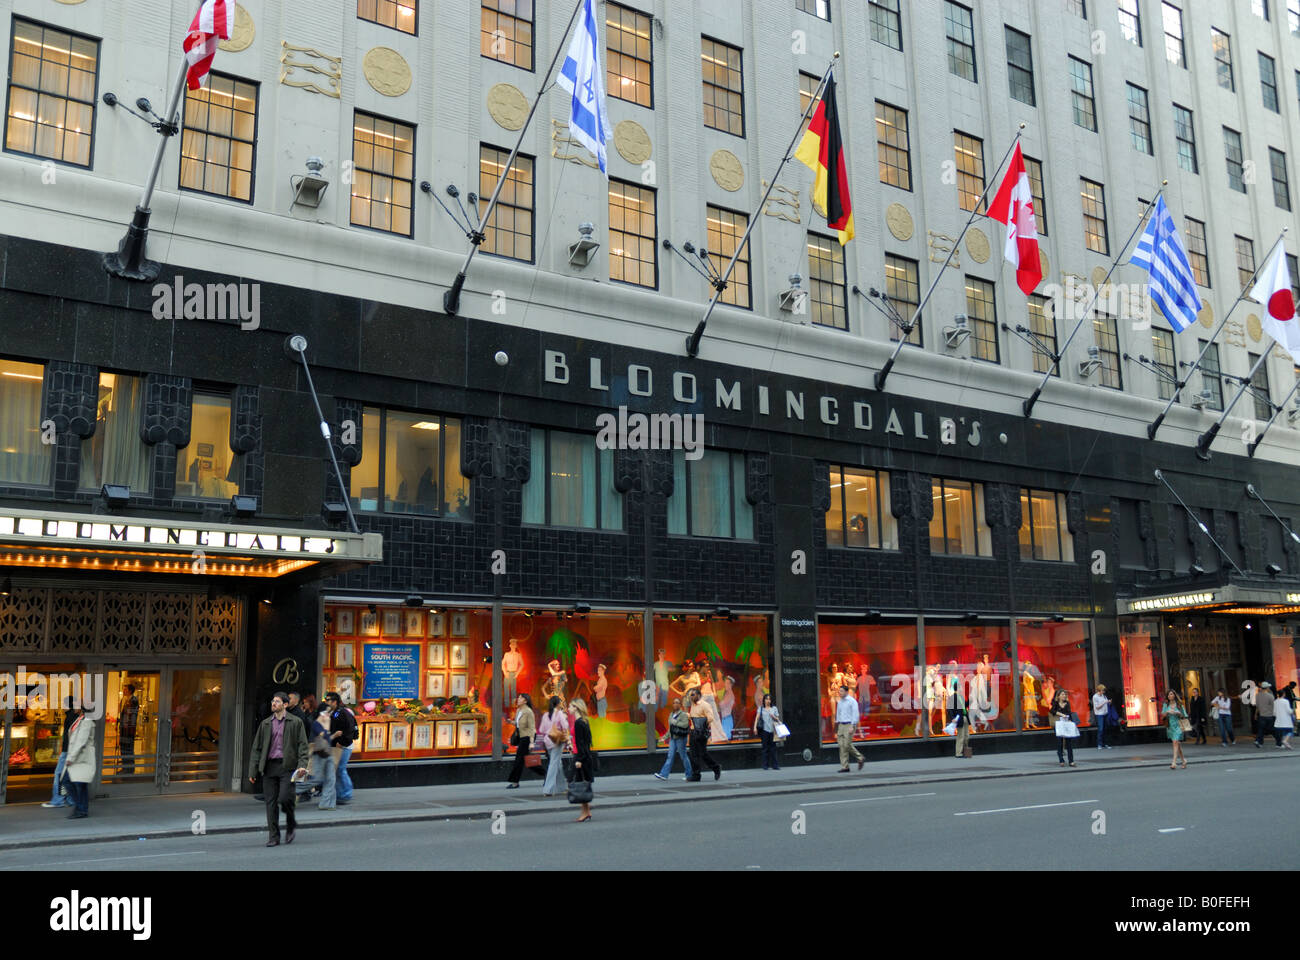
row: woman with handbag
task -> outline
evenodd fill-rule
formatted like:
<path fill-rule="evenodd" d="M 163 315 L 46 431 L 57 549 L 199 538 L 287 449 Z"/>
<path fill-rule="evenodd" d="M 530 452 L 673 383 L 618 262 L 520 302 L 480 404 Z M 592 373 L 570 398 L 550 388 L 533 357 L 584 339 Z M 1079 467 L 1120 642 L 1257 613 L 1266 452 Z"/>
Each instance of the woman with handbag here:
<path fill-rule="evenodd" d="M 690 705 L 689 714 L 691 723 L 690 746 L 693 771 L 692 781 L 699 782 L 703 768 L 707 767 L 713 771 L 715 780 L 721 777 L 721 769 L 718 763 L 709 756 L 707 749 L 710 737 L 710 731 L 717 722 L 716 713 L 708 702 L 703 699 L 701 689 L 697 687 L 690 691 Z"/>
<path fill-rule="evenodd" d="M 1191 723 L 1178 695 L 1175 691 L 1168 689 L 1161 715 L 1166 719 L 1167 733 L 1172 743 L 1172 756 L 1171 769 L 1176 769 L 1178 761 L 1181 761 L 1182 768 L 1186 770 L 1187 762 L 1182 751 L 1182 741 L 1191 728 Z"/>
<path fill-rule="evenodd" d="M 764 694 L 761 706 L 755 720 L 755 732 L 759 735 L 762 745 L 763 769 L 780 770 L 779 762 L 775 746 L 775 739 L 778 726 L 781 722 L 779 712 L 775 706 L 770 694 Z"/>
<path fill-rule="evenodd" d="M 524 769 L 531 744 L 536 735 L 536 720 L 529 695 L 521 692 L 515 700 L 517 709 L 514 720 L 515 731 L 511 736 L 511 745 L 515 747 L 515 757 L 508 781 L 507 789 L 518 788 L 521 775 Z"/>
<path fill-rule="evenodd" d="M 564 746 L 569 736 L 568 723 L 560 696 L 552 695 L 548 703 L 548 712 L 542 719 L 538 729 L 548 755 L 548 765 L 543 788 L 543 796 L 555 795 L 558 780 L 562 775 L 562 758 Z"/>
<path fill-rule="evenodd" d="M 299 799 L 309 797 L 314 791 L 319 790 L 321 798 L 317 808 L 324 810 L 336 808 L 336 766 L 333 749 L 329 739 L 331 709 L 326 704 L 310 722 L 309 738 L 311 776 L 301 784 L 298 794 Z"/>
<path fill-rule="evenodd" d="M 585 822 L 591 820 L 590 804 L 592 799 L 596 759 L 596 755 L 592 748 L 592 737 L 588 719 L 587 705 L 583 699 L 575 698 L 570 705 L 577 718 L 574 723 L 573 744 L 574 768 L 574 779 L 568 784 L 568 798 L 570 803 L 580 804 L 580 814 L 575 822 Z"/>
<path fill-rule="evenodd" d="M 1057 735 L 1057 750 L 1059 766 L 1065 767 L 1067 752 L 1070 767 L 1075 767 L 1072 742 L 1078 735 L 1077 715 L 1072 712 L 1067 693 L 1064 689 L 1056 690 L 1049 712 L 1054 723 Z"/>

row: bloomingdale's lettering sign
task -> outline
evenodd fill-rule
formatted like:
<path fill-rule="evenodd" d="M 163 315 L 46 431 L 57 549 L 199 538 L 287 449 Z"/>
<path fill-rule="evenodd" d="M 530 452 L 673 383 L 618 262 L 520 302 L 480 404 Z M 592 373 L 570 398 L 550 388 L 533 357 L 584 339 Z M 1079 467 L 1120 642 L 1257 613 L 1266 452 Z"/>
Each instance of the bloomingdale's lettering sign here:
<path fill-rule="evenodd" d="M 274 556 L 326 555 L 346 553 L 346 545 L 338 538 L 282 534 L 254 530 L 238 531 L 190 526 L 171 526 L 142 523 L 119 523 L 90 520 L 71 520 L 5 514 L 0 516 L 0 541 L 74 546 L 84 548 L 107 547 L 155 546 L 183 549 L 232 550 Z"/>
<path fill-rule="evenodd" d="M 807 422 L 812 418 L 827 426 L 844 428 L 851 424 L 855 436 L 881 434 L 920 440 L 938 441 L 939 445 L 980 447 L 984 441 L 981 421 L 966 416 L 931 414 L 904 406 L 898 397 L 872 401 L 861 399 L 846 401 L 832 394 L 809 395 L 805 390 L 777 388 L 732 377 L 702 378 L 688 372 L 673 371 L 670 378 L 671 402 L 696 407 L 712 400 L 713 408 L 721 417 L 728 411 L 739 414 L 750 408 L 763 417 L 783 417 L 787 425 Z M 579 384 L 585 371 L 590 390 L 610 393 L 609 374 L 601 358 L 591 357 L 584 372 L 578 360 L 571 362 L 563 351 L 545 349 L 543 356 L 545 383 L 561 385 Z M 629 395 L 651 401 L 667 392 L 664 383 L 655 383 L 654 372 L 649 365 L 630 363 L 626 369 L 626 388 Z"/>

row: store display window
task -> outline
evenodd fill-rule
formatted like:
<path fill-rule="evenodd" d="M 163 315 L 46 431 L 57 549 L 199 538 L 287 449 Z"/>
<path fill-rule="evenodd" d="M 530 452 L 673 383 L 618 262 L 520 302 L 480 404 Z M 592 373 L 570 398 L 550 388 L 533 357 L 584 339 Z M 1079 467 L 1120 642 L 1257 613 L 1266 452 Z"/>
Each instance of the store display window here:
<path fill-rule="evenodd" d="M 352 761 L 418 759 L 483 755 L 492 753 L 491 681 L 492 618 L 490 610 L 467 608 L 423 608 L 375 604 L 362 606 L 327 605 L 325 621 L 326 658 L 323 668 L 323 689 L 316 692 L 318 700 L 328 691 L 337 691 L 354 712 L 359 728 Z"/>
<path fill-rule="evenodd" d="M 64 707 L 69 696 L 80 697 L 84 689 L 88 696 L 95 692 L 83 667 L 66 664 L 53 665 L 25 665 L 21 677 L 15 666 L 0 666 L 0 705 L 12 705 L 7 780 L 8 799 L 49 800 L 59 755 L 63 749 Z M 55 683 L 53 676 L 73 674 L 82 679 L 77 687 Z M 0 711 L 0 737 L 4 736 L 4 713 Z"/>
<path fill-rule="evenodd" d="M 770 617 L 753 615 L 718 616 L 690 614 L 658 614 L 654 623 L 655 660 L 651 663 L 656 705 L 655 734 L 657 746 L 666 747 L 672 698 L 683 697 L 696 686 L 715 707 L 721 723 L 711 731 L 711 743 L 758 742 L 752 728 L 763 693 L 774 693 L 771 624 Z"/>
<path fill-rule="evenodd" d="M 583 614 L 570 611 L 508 609 L 504 611 L 502 669 L 507 721 L 515 714 L 513 702 L 518 693 L 528 693 L 540 721 L 551 696 L 558 696 L 566 712 L 574 699 L 581 698 L 587 707 L 595 750 L 645 749 L 647 713 L 640 699 L 639 686 L 645 678 L 643 623 L 640 612 L 595 611 Z M 506 739 L 514 728 L 507 723 Z"/>
<path fill-rule="evenodd" d="M 1272 672 L 1275 690 L 1282 690 L 1290 683 L 1300 683 L 1300 653 L 1294 625 L 1286 622 L 1269 622 Z"/>
<path fill-rule="evenodd" d="M 914 621 L 895 625 L 827 622 L 822 620 L 818 627 L 819 662 L 822 680 L 820 684 L 820 725 L 822 738 L 825 743 L 835 742 L 834 715 L 840 686 L 848 686 L 849 692 L 859 702 L 859 725 L 854 739 L 890 739 L 921 736 L 921 710 L 917 695 L 919 682 L 917 630 Z"/>
<path fill-rule="evenodd" d="M 1053 699 L 1060 690 L 1066 691 L 1072 711 L 1078 714 L 1080 725 L 1092 724 L 1091 698 L 1093 690 L 1089 674 L 1088 654 L 1090 643 L 1089 625 L 1082 621 L 1055 622 L 1021 620 L 1017 626 L 1017 643 L 1019 656 L 1024 729 L 1036 729 L 1054 726 L 1048 712 Z"/>
<path fill-rule="evenodd" d="M 1013 674 L 1009 626 L 927 625 L 925 629 L 926 664 L 921 683 L 920 697 L 931 735 L 942 736 L 954 709 L 956 692 L 960 689 L 967 703 L 974 732 L 1014 731 Z M 1035 682 L 1033 700 L 1026 699 L 1026 704 L 1036 710 L 1040 692 Z"/>
<path fill-rule="evenodd" d="M 1164 671 L 1158 622 L 1152 621 L 1131 621 L 1121 624 L 1120 641 L 1120 657 L 1124 698 L 1123 715 L 1128 726 L 1153 726 L 1160 723 L 1160 709 L 1165 693 Z"/>

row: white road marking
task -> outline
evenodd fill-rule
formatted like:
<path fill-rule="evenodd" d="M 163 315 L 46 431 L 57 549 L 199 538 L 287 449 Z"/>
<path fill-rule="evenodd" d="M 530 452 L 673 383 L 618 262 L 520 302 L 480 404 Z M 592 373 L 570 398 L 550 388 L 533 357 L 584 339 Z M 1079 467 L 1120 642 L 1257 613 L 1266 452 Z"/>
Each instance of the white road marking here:
<path fill-rule="evenodd" d="M 1158 829 L 1158 832 L 1165 834 L 1185 831 L 1186 828 L 1182 827 L 1176 827 L 1172 828 L 1162 828 Z"/>
<path fill-rule="evenodd" d="M 869 797 L 845 800 L 815 802 L 800 804 L 804 807 L 811 806 L 844 804 L 871 801 L 910 798 L 934 796 L 938 794 L 934 792 L 916 794 L 875 797 Z"/>
<path fill-rule="evenodd" d="M 993 813 L 1010 812 L 1025 810 L 1095 803 L 1100 802 L 1095 799 L 1077 801 L 1043 804 L 975 811 L 957 812 L 953 816 L 978 815 Z"/>
<path fill-rule="evenodd" d="M 166 853 L 147 855 L 138 855 L 119 857 L 90 859 L 44 863 L 41 866 L 47 866 L 114 861 L 152 858 L 185 856 L 206 855 L 206 851 L 196 851 L 192 852 Z"/>

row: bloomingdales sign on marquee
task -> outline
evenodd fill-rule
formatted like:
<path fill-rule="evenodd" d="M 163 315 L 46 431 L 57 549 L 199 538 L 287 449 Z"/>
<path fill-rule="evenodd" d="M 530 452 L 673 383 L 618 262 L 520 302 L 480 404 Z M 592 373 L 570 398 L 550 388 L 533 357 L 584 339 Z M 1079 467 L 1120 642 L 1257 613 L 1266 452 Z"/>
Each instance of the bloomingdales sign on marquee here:
<path fill-rule="evenodd" d="M 699 408 L 711 402 L 716 415 L 754 411 L 761 417 L 784 420 L 787 426 L 811 421 L 852 431 L 855 437 L 882 435 L 934 441 L 941 445 L 967 445 L 978 448 L 986 442 L 980 420 L 964 416 L 933 415 L 903 406 L 900 398 L 844 400 L 830 393 L 811 394 L 801 389 L 774 388 L 732 376 L 704 377 L 681 371 L 672 371 L 669 383 L 656 382 L 651 366 L 631 363 L 616 376 L 625 378 L 627 395 L 653 402 L 657 400 Z M 589 357 L 585 366 L 580 358 L 571 359 L 561 350 L 543 350 L 544 381 L 553 385 L 579 385 L 585 380 L 589 390 L 610 393 L 610 374 L 601 358 Z"/>
<path fill-rule="evenodd" d="M 231 550 L 279 556 L 344 554 L 347 546 L 341 539 L 319 536 L 285 535 L 269 531 L 220 529 L 200 526 L 170 526 L 161 524 L 62 519 L 49 517 L 0 514 L 0 539 L 48 545 L 66 545 L 79 548 L 149 546 L 222 551 Z"/>

